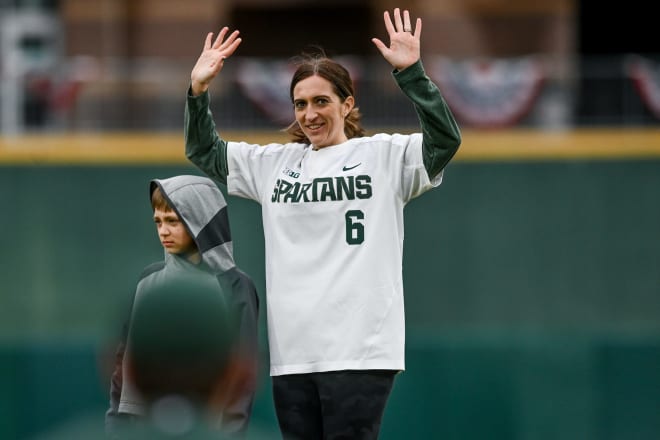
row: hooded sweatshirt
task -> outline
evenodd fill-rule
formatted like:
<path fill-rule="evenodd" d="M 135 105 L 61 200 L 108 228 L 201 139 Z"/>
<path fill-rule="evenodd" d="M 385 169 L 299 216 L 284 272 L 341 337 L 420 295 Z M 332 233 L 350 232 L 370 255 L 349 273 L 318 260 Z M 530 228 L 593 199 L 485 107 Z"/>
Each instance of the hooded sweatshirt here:
<path fill-rule="evenodd" d="M 255 371 L 258 348 L 257 334 L 258 316 L 258 298 L 254 282 L 235 265 L 226 202 L 220 190 L 212 180 L 201 176 L 184 175 L 165 179 L 155 179 L 150 182 L 149 198 L 158 186 L 169 205 L 178 216 L 195 242 L 201 257 L 200 264 L 193 264 L 184 258 L 165 252 L 164 260 L 151 264 L 144 269 L 137 284 L 133 302 L 139 301 L 141 293 L 183 275 L 187 276 L 194 275 L 200 281 L 217 287 L 219 292 L 229 297 L 225 298 L 235 312 L 239 321 L 240 349 L 246 359 L 250 360 Z M 121 420 L 129 416 L 145 416 L 146 406 L 135 387 L 127 380 L 125 359 L 126 341 L 130 327 L 130 319 L 124 328 L 123 339 L 116 352 L 115 369 L 111 379 L 110 396 L 110 407 L 106 413 L 106 430 L 111 437 L 117 435 Z M 223 432 L 244 434 L 251 414 L 256 386 L 253 382 L 243 397 L 225 411 L 219 423 Z"/>

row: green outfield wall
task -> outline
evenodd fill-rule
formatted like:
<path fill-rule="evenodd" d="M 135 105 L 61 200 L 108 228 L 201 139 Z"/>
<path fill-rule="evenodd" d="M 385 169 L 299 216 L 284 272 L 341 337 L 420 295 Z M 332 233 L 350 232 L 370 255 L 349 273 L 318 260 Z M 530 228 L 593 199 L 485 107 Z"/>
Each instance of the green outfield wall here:
<path fill-rule="evenodd" d="M 455 160 L 447 169 L 441 187 L 411 202 L 407 208 L 404 271 L 407 318 L 407 370 L 398 378 L 383 426 L 382 439 L 523 440 L 647 440 L 660 438 L 660 156 L 641 157 L 541 157 Z M 107 376 L 115 342 L 141 268 L 163 256 L 152 224 L 147 181 L 177 174 L 200 174 L 184 161 L 168 163 L 52 163 L 26 160 L 0 164 L 1 309 L 0 319 L 0 439 L 33 439 L 83 415 L 101 423 L 107 399 Z M 263 299 L 265 293 L 262 228 L 259 206 L 244 199 L 228 198 L 237 264 L 254 278 Z M 269 389 L 264 309 L 261 310 L 262 368 L 253 435 L 277 429 Z"/>

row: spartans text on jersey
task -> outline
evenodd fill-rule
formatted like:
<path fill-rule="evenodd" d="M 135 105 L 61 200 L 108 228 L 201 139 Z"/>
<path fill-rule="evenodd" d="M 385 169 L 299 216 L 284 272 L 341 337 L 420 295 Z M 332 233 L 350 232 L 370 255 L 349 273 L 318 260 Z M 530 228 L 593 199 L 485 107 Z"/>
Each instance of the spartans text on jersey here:
<path fill-rule="evenodd" d="M 283 179 L 278 179 L 275 184 L 274 190 L 270 202 L 279 203 L 321 202 L 328 201 L 348 200 L 361 199 L 367 199 L 372 197 L 371 177 L 368 175 L 358 175 L 356 176 L 344 176 L 315 178 L 309 183 L 296 182 L 292 183 Z"/>

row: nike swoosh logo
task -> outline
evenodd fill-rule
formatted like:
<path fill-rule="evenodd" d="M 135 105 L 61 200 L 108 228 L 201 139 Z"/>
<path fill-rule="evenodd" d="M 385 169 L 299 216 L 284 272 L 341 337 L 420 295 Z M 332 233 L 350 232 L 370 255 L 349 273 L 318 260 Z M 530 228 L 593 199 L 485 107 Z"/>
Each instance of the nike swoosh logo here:
<path fill-rule="evenodd" d="M 348 171 L 353 169 L 361 165 L 361 163 L 357 163 L 359 164 L 350 167 L 344 166 L 342 169 L 342 171 Z"/>

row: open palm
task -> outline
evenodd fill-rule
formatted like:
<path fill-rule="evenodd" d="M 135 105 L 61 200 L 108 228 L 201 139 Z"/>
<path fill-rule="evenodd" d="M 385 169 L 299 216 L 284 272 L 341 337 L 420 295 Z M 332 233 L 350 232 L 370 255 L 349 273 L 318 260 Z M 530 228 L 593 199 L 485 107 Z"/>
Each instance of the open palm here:
<path fill-rule="evenodd" d="M 412 28 L 410 18 L 409 11 L 404 10 L 402 15 L 399 8 L 395 8 L 393 13 L 394 19 L 393 22 L 388 11 L 384 12 L 384 23 L 389 36 L 390 42 L 389 47 L 377 38 L 371 39 L 386 60 L 397 70 L 402 70 L 420 60 L 420 40 L 422 25 L 421 18 L 417 18 L 414 29 Z"/>
<path fill-rule="evenodd" d="M 240 31 L 235 30 L 225 39 L 229 30 L 227 27 L 223 27 L 214 42 L 213 40 L 213 33 L 208 34 L 205 41 L 204 47 L 191 73 L 191 84 L 193 95 L 199 95 L 208 89 L 210 83 L 220 71 L 224 64 L 224 60 L 233 54 L 242 41 L 238 36 Z"/>

